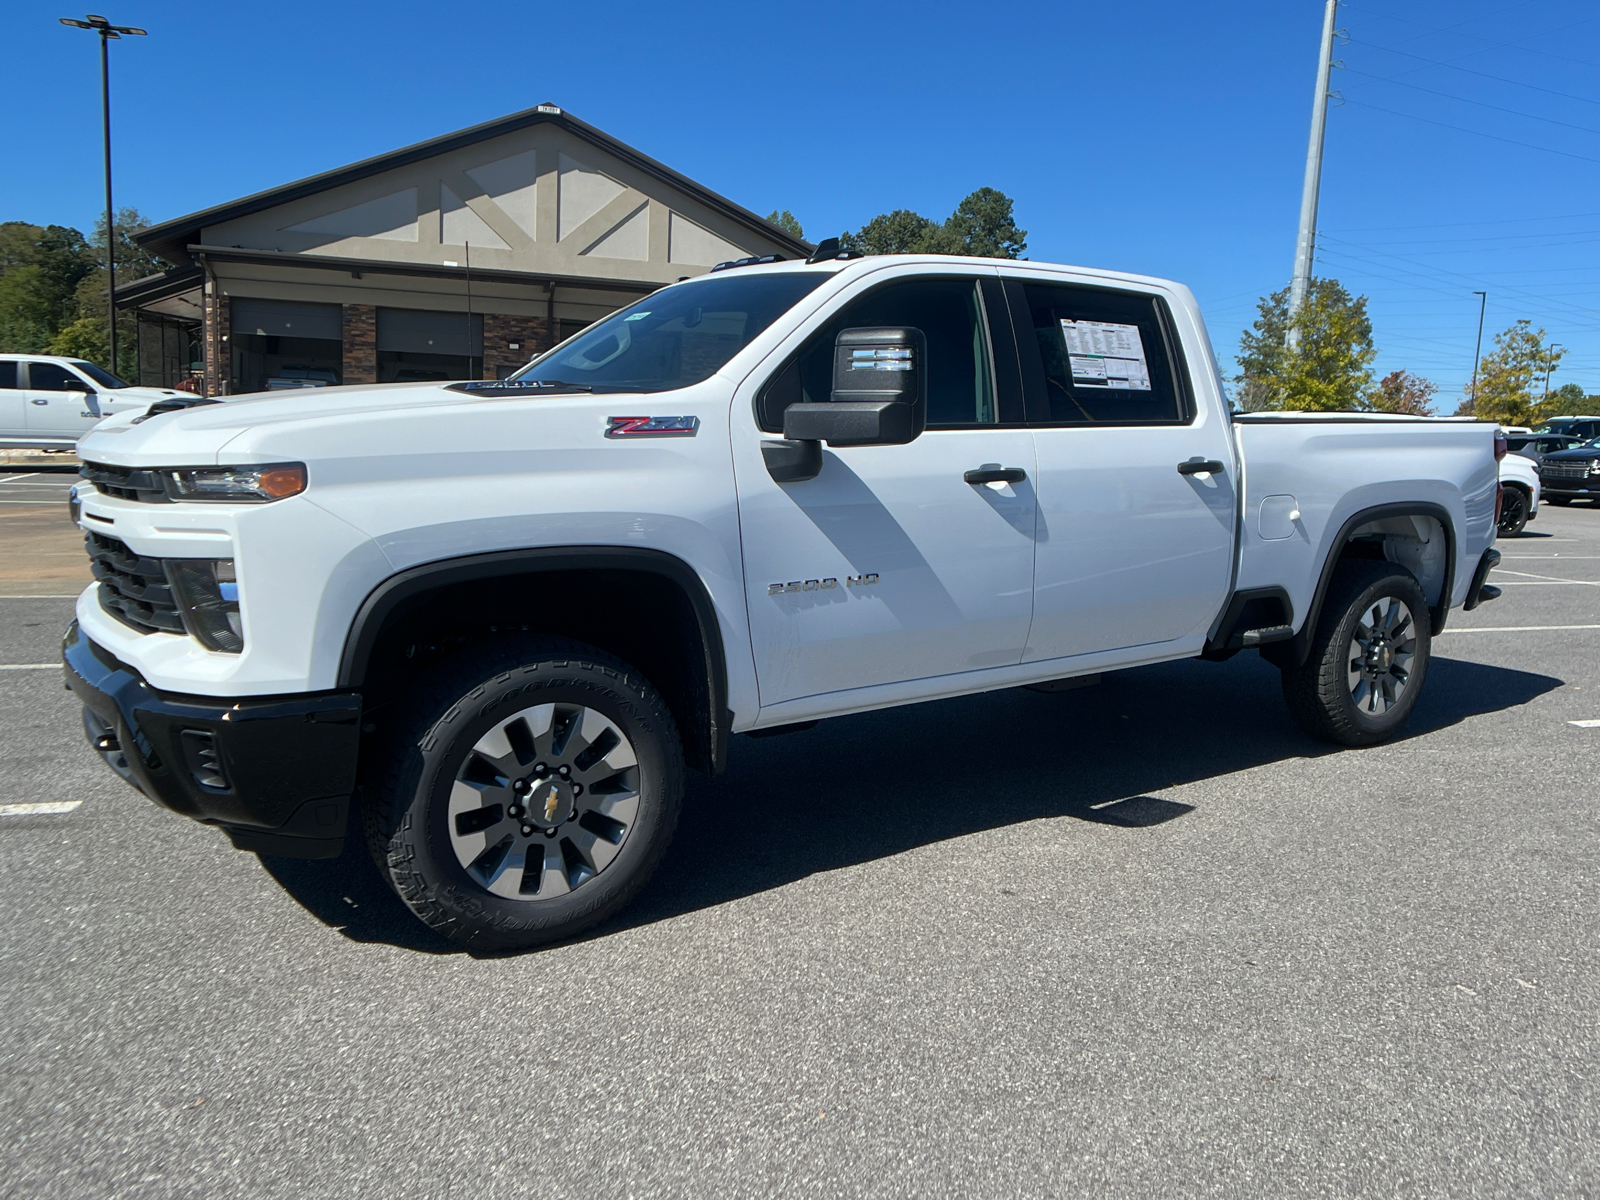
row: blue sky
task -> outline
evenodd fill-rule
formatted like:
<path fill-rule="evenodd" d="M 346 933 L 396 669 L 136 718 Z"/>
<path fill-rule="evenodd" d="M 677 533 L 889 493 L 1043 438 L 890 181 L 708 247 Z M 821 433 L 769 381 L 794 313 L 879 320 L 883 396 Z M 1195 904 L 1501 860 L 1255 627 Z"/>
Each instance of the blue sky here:
<path fill-rule="evenodd" d="M 901 206 L 941 219 L 971 189 L 989 184 L 1014 197 L 1032 257 L 1173 276 L 1196 290 L 1227 369 L 1258 296 L 1286 284 L 1292 260 L 1322 7 L 1320 0 L 1225 3 L 883 3 L 514 5 L 477 2 L 246 5 L 110 0 L 112 21 L 149 28 L 151 37 L 113 44 L 118 200 L 159 221 L 549 100 L 753 210 L 792 209 L 814 240 Z M 1345 98 L 1329 115 L 1318 269 L 1370 297 L 1381 371 L 1404 367 L 1434 379 L 1452 409 L 1470 374 L 1480 289 L 1490 292 L 1485 337 L 1525 316 L 1572 352 L 1552 380 L 1600 388 L 1600 7 L 1568 0 L 1358 0 L 1339 15 L 1350 37 L 1332 84 Z M 12 0 L 0 22 L 9 54 L 0 139 L 12 163 L 0 176 L 0 218 L 90 227 L 101 202 L 97 60 L 93 37 L 55 22 L 80 13 L 30 0 Z"/>

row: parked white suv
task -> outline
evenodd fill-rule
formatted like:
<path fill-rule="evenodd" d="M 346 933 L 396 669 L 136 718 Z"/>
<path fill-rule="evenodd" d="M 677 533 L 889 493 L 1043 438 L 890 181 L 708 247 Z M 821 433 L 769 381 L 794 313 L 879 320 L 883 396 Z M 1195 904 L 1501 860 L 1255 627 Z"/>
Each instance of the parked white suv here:
<path fill-rule="evenodd" d="M 142 411 L 160 399 L 190 396 L 177 390 L 132 386 L 96 365 L 78 359 L 40 355 L 0 354 L 0 448 L 71 449 L 80 437 L 104 417 L 134 409 Z"/>
<path fill-rule="evenodd" d="M 677 822 L 686 768 L 719 772 L 733 733 L 775 733 L 849 713 L 1187 658 L 1221 659 L 1254 648 L 1281 670 L 1288 709 L 1309 734 L 1353 746 L 1389 738 L 1412 711 L 1448 612 L 1492 598 L 1499 437 L 1483 422 L 1350 414 L 1229 414 L 1194 297 L 1178 283 L 1079 268 L 930 256 L 831 257 L 804 263 L 742 261 L 658 291 L 563 343 L 508 381 L 415 384 L 243 397 L 102 423 L 79 446 L 91 490 L 80 511 L 96 576 L 65 639 L 66 680 L 84 702 L 87 735 L 111 767 L 160 804 L 225 829 L 239 847 L 271 854 L 338 855 L 352 816 L 402 900 L 429 926 L 472 946 L 523 946 L 572 935 L 625 905 L 657 863 Z M 871 821 L 871 782 L 818 779 L 846 813 Z M 950 785 L 982 799 L 985 769 L 960 745 L 949 748 Z M 1064 789 L 1085 747 L 1064 728 L 1060 745 L 1013 749 L 1059 757 Z"/>

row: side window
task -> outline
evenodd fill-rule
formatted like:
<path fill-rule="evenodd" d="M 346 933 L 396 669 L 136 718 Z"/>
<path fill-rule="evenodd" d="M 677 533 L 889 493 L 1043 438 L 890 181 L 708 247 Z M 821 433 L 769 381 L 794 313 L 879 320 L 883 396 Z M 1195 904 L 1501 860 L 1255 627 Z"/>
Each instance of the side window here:
<path fill-rule="evenodd" d="M 18 388 L 17 363 L 13 361 L 0 362 L 0 390 L 14 390 Z"/>
<path fill-rule="evenodd" d="M 1189 418 L 1177 382 L 1162 314 L 1154 296 L 1081 286 L 1025 282 L 1020 289 L 1030 318 L 1038 367 L 1029 371 L 1027 334 L 1019 328 L 1025 378 L 1032 376 L 1029 399 L 1029 420 L 1047 424 L 1134 424 L 1185 423 Z"/>
<path fill-rule="evenodd" d="M 976 279 L 931 277 L 886 284 L 848 303 L 805 343 L 796 356 L 763 388 L 757 399 L 758 424 L 766 432 L 782 432 L 783 411 L 793 402 L 827 402 L 831 397 L 834 343 L 841 329 L 877 326 L 914 327 L 922 331 L 927 341 L 928 423 L 929 428 L 994 424 L 997 420 L 994 377 L 985 313 Z"/>
<path fill-rule="evenodd" d="M 77 377 L 58 364 L 51 363 L 31 362 L 29 366 L 29 390 L 57 391 L 84 390 L 84 385 Z"/>

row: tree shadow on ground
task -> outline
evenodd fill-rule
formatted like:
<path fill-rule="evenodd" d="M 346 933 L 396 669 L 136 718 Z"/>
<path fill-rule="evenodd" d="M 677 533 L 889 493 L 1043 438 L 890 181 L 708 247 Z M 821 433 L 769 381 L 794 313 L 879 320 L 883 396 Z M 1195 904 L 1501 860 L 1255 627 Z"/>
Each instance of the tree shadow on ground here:
<path fill-rule="evenodd" d="M 1282 703 L 1278 672 L 1251 653 L 1219 665 L 1190 660 L 1108 674 L 1100 686 L 1051 695 L 1015 689 L 834 719 L 795 735 L 764 739 L 735 738 L 727 772 L 714 780 L 692 774 L 677 835 L 653 881 L 628 909 L 586 936 L 601 937 L 776 888 L 820 872 L 856 865 L 981 831 L 1044 818 L 1066 818 L 1133 831 L 1184 817 L 1193 807 L 1151 793 L 1292 758 L 1316 758 L 1341 750 L 1301 734 Z M 376 872 L 354 825 L 343 858 L 322 863 L 262 858 L 267 869 L 307 909 L 354 940 L 384 942 L 434 954 L 455 948 L 412 918 Z M 1436 656 L 1422 697 L 1400 740 L 1412 740 L 1475 716 L 1521 706 L 1562 685 L 1555 677 Z"/>

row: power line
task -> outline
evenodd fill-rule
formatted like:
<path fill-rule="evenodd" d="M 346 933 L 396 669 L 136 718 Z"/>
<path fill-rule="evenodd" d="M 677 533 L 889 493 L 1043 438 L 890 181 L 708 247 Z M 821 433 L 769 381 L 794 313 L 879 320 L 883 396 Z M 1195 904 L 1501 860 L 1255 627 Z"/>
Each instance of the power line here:
<path fill-rule="evenodd" d="M 1418 121 L 1518 146 L 1524 148 L 1537 150 L 1590 163 L 1600 164 L 1600 159 L 1589 157 L 1487 133 L 1480 131 L 1385 108 L 1365 102 L 1346 98 L 1345 102 L 1388 114 Z"/>
<path fill-rule="evenodd" d="M 1572 214 L 1552 215 L 1537 217 L 1501 218 L 1472 221 L 1445 223 L 1433 222 L 1415 225 L 1375 227 L 1348 227 L 1343 232 L 1369 232 L 1398 231 L 1410 229 L 1437 229 L 1453 227 L 1469 227 L 1515 223 L 1526 223 L 1536 221 L 1582 219 L 1600 216 L 1600 211 Z"/>
<path fill-rule="evenodd" d="M 1600 129 L 1573 124 L 1451 94 L 1405 82 L 1396 78 L 1373 75 L 1353 68 L 1345 67 L 1344 70 L 1348 73 L 1434 95 L 1525 118 L 1544 122 L 1592 134 L 1600 135 Z"/>
<path fill-rule="evenodd" d="M 1600 68 L 1599 64 L 1573 58 L 1536 47 L 1515 43 L 1500 42 L 1471 33 L 1459 33 L 1455 36 L 1468 38 L 1495 47 L 1536 54 L 1594 68 Z M 1527 40 L 1546 37 L 1591 22 L 1597 18 L 1587 18 L 1532 35 Z M 1371 13 L 1367 10 L 1354 8 L 1345 2 L 1344 7 L 1353 12 L 1362 12 L 1414 24 L 1422 24 L 1407 18 L 1395 17 L 1390 14 Z M 1474 18 L 1454 25 L 1426 31 L 1428 32 L 1452 32 L 1481 18 Z M 1502 12 L 1521 11 L 1524 5 L 1518 4 L 1509 7 Z M 1428 34 L 1424 33 L 1408 40 L 1419 40 Z"/>
<path fill-rule="evenodd" d="M 1378 50 L 1411 58 L 1433 65 L 1532 90 L 1580 102 L 1600 105 L 1600 100 L 1562 92 L 1483 72 L 1399 50 L 1351 38 L 1352 43 L 1367 46 Z"/>

